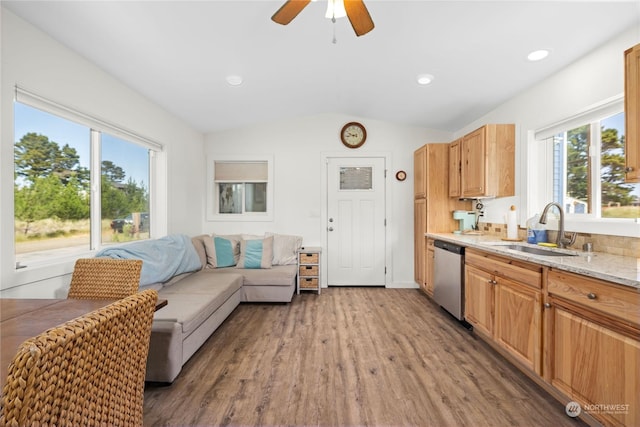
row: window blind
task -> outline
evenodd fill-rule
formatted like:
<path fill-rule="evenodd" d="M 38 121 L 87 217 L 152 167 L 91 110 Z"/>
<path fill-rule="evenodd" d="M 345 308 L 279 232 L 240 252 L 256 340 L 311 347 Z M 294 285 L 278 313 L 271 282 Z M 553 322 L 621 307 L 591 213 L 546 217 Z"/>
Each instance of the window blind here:
<path fill-rule="evenodd" d="M 252 162 L 248 161 L 214 161 L 214 181 L 231 182 L 235 181 L 244 182 L 268 182 L 268 163 L 265 161 Z"/>
<path fill-rule="evenodd" d="M 536 130 L 534 134 L 536 140 L 541 140 L 549 138 L 559 133 L 596 121 L 623 111 L 624 107 L 624 96 L 620 94 L 588 108 L 581 112 L 555 123 Z"/>
<path fill-rule="evenodd" d="M 41 96 L 15 85 L 15 101 L 19 102 L 66 119 L 83 125 L 95 130 L 108 133 L 112 135 L 140 145 L 155 151 L 163 151 L 163 145 L 146 137 L 141 136 L 134 132 L 77 110 Z"/>

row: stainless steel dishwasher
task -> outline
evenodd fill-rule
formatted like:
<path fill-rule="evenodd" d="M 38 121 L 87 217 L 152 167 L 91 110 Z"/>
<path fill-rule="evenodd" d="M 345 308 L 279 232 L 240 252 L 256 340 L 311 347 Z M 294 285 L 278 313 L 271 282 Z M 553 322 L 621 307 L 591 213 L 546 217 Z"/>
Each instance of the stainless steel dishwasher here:
<path fill-rule="evenodd" d="M 440 240 L 434 242 L 435 249 L 434 276 L 434 284 L 433 297 L 437 304 L 438 304 L 460 321 L 464 321 L 464 247 Z"/>

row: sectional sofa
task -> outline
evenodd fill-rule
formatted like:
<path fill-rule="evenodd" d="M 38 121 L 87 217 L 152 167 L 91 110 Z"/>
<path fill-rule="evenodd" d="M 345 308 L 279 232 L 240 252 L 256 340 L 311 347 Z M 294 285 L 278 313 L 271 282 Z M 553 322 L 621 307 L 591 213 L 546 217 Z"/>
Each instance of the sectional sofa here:
<path fill-rule="evenodd" d="M 146 381 L 172 383 L 180 372 L 183 366 L 241 302 L 274 302 L 287 303 L 291 301 L 295 290 L 297 269 L 296 257 L 302 241 L 300 237 L 274 234 L 263 236 L 234 236 L 201 235 L 190 239 L 192 247 L 184 248 L 191 258 L 197 257 L 200 266 L 192 271 L 181 272 L 160 283 L 143 283 L 140 287 L 157 289 L 159 298 L 168 300 L 168 304 L 154 314 L 147 365 Z M 105 251 L 98 256 L 131 257 L 139 256 L 134 252 L 124 255 L 115 251 Z M 157 258 L 158 250 L 154 250 L 152 256 Z M 143 258 L 143 274 L 146 262 Z M 197 265 L 192 259 L 189 265 Z M 146 266 L 154 264 L 152 259 Z"/>

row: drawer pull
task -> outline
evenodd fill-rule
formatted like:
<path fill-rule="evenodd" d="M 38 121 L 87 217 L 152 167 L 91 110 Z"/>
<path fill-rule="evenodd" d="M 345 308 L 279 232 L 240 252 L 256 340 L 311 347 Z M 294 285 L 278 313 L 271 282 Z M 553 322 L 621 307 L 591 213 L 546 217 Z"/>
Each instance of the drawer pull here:
<path fill-rule="evenodd" d="M 314 267 L 310 266 L 307 266 L 305 268 L 308 270 L 310 270 Z"/>
<path fill-rule="evenodd" d="M 593 300 L 597 299 L 597 295 L 594 293 L 588 293 L 587 295 L 588 299 Z"/>

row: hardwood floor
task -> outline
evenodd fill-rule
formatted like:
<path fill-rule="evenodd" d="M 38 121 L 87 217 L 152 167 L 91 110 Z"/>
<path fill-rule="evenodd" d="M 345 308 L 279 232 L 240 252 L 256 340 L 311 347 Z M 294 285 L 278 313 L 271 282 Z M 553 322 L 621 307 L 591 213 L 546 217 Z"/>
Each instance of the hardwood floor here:
<path fill-rule="evenodd" d="M 241 304 L 192 358 L 171 386 L 146 385 L 143 423 L 147 426 L 208 426 L 231 425 L 254 426 L 280 425 L 313 426 L 462 426 L 576 426 L 582 423 L 565 415 L 564 407 L 429 300 L 421 291 L 412 289 L 355 288 L 328 288 L 319 296 L 314 293 L 297 294 L 291 304 Z"/>

